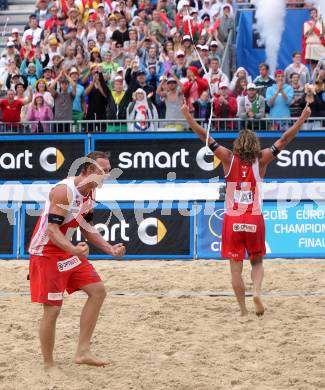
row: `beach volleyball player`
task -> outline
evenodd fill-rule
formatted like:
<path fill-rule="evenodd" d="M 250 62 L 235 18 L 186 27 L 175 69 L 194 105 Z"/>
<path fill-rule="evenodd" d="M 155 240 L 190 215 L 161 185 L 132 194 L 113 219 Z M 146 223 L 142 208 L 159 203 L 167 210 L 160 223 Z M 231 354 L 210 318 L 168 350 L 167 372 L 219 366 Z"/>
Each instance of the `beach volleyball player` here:
<path fill-rule="evenodd" d="M 265 245 L 265 229 L 263 216 L 261 210 L 261 200 L 259 186 L 266 172 L 267 167 L 297 134 L 300 128 L 311 113 L 308 105 L 303 111 L 299 119 L 272 145 L 268 148 L 261 150 L 259 139 L 252 130 L 241 130 L 234 142 L 233 151 L 222 146 L 210 136 L 208 142 L 209 148 L 222 163 L 226 182 L 225 212 L 222 233 L 222 256 L 230 261 L 232 284 L 233 289 L 240 307 L 241 315 L 247 315 L 247 310 L 245 302 L 245 286 L 242 276 L 243 260 L 247 251 L 252 266 L 251 275 L 253 286 L 253 298 L 256 314 L 264 315 L 264 307 L 260 296 L 264 273 L 263 264 L 263 258 L 266 252 Z M 182 105 L 182 112 L 190 127 L 199 137 L 205 143 L 207 133 L 192 117 L 186 104 Z"/>
<path fill-rule="evenodd" d="M 121 243 L 113 246 L 106 242 L 93 226 L 93 210 L 94 192 L 96 188 L 100 187 L 110 170 L 110 165 L 107 153 L 94 151 L 87 155 L 82 161 L 80 174 L 74 177 L 70 177 L 58 183 L 51 189 L 43 211 L 34 230 L 29 247 L 30 259 L 30 285 L 32 302 L 38 302 L 43 304 L 43 316 L 40 322 L 39 334 L 45 369 L 49 369 L 54 366 L 53 353 L 55 341 L 56 321 L 62 305 L 64 292 L 72 293 L 81 289 L 89 296 L 81 312 L 79 341 L 74 359 L 75 363 L 102 366 L 108 363 L 93 356 L 90 350 L 91 339 L 101 307 L 106 295 L 105 287 L 96 271 L 87 259 L 89 252 L 88 246 L 85 242 L 74 245 L 70 240 L 75 230 L 80 227 L 81 231 L 86 239 L 107 254 L 115 256 L 124 256 L 125 248 Z"/>

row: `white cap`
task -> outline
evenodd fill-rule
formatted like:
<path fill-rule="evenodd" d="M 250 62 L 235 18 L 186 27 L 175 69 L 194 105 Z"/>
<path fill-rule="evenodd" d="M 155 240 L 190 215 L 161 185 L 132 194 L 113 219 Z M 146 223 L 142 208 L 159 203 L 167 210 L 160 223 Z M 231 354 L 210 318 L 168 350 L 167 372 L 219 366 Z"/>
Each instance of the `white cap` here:
<path fill-rule="evenodd" d="M 224 88 L 229 88 L 229 87 L 228 83 L 224 81 L 225 82 L 221 82 L 219 85 L 219 89 Z"/>
<path fill-rule="evenodd" d="M 17 28 L 13 28 L 12 30 L 12 34 L 17 33 L 19 33 L 19 30 Z"/>
<path fill-rule="evenodd" d="M 209 48 L 207 45 L 202 45 L 201 48 L 201 50 L 207 50 L 208 52 Z"/>
<path fill-rule="evenodd" d="M 190 35 L 184 35 L 183 40 L 183 41 L 186 40 L 191 40 L 191 39 Z"/>
<path fill-rule="evenodd" d="M 72 67 L 70 70 L 69 74 L 71 75 L 73 73 L 79 73 L 78 69 L 76 67 Z"/>
<path fill-rule="evenodd" d="M 176 53 L 176 57 L 182 55 L 184 56 L 185 54 L 183 50 L 177 50 Z"/>
<path fill-rule="evenodd" d="M 143 89 L 139 88 L 135 91 L 136 95 L 137 93 L 141 93 L 145 95 L 146 95 L 146 93 Z"/>
<path fill-rule="evenodd" d="M 177 6 L 177 10 L 180 11 L 181 11 L 184 6 L 189 6 L 190 4 L 188 0 L 180 0 Z"/>
<path fill-rule="evenodd" d="M 198 44 L 197 43 L 196 47 L 201 50 L 202 50 L 202 45 Z"/>
<path fill-rule="evenodd" d="M 122 71 L 123 73 L 124 69 L 123 67 L 119 67 L 117 70 L 117 74 L 118 73 Z M 120 76 L 119 75 L 119 77 L 120 77 Z"/>
<path fill-rule="evenodd" d="M 218 46 L 219 46 L 218 42 L 214 40 L 212 42 L 211 40 L 210 46 L 215 46 L 213 45 Z"/>
<path fill-rule="evenodd" d="M 88 15 L 94 14 L 96 12 L 95 9 L 89 9 L 88 13 L 90 14 Z"/>
<path fill-rule="evenodd" d="M 120 81 L 118 80 L 123 81 L 123 77 L 122 77 L 118 75 L 118 77 L 117 75 L 114 79 L 114 81 Z"/>
<path fill-rule="evenodd" d="M 257 89 L 256 85 L 253 83 L 248 83 L 247 87 L 247 91 L 249 89 Z"/>
<path fill-rule="evenodd" d="M 189 12 L 191 13 L 189 14 L 198 13 L 198 12 L 195 8 L 191 8 Z"/>
<path fill-rule="evenodd" d="M 13 47 L 14 45 L 15 44 L 11 41 L 7 42 L 7 45 L 5 46 L 9 47 Z"/>
<path fill-rule="evenodd" d="M 104 8 L 106 6 L 102 3 L 99 3 L 97 7 L 97 8 L 102 7 Z"/>
<path fill-rule="evenodd" d="M 170 77 L 167 79 L 167 83 L 171 82 L 175 82 L 176 84 L 176 80 L 172 77 Z"/>

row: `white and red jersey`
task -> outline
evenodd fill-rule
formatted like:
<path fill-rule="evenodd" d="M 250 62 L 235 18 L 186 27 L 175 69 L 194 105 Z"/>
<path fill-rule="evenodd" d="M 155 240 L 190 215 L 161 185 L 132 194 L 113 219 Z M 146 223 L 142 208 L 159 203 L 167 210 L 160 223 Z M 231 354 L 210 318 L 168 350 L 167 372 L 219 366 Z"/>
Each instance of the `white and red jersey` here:
<path fill-rule="evenodd" d="M 74 177 L 69 177 L 57 183 L 53 188 L 62 184 L 67 186 L 69 205 L 62 207 L 67 208 L 67 214 L 63 222 L 59 227 L 62 232 L 70 241 L 75 231 L 80 225 L 80 218 L 83 217 L 93 209 L 94 199 L 94 195 L 91 191 L 87 196 L 83 196 L 78 190 L 74 182 Z M 31 255 L 44 256 L 56 254 L 63 255 L 70 255 L 50 241 L 47 231 L 48 225 L 48 217 L 50 205 L 50 199 L 48 198 L 43 211 L 34 230 L 28 250 Z"/>
<path fill-rule="evenodd" d="M 262 181 L 259 172 L 259 161 L 257 158 L 254 163 L 248 164 L 241 161 L 239 157 L 234 154 L 231 163 L 229 171 L 225 177 L 226 183 L 226 212 L 230 215 L 236 215 L 244 213 L 261 214 L 261 208 L 260 185 Z"/>

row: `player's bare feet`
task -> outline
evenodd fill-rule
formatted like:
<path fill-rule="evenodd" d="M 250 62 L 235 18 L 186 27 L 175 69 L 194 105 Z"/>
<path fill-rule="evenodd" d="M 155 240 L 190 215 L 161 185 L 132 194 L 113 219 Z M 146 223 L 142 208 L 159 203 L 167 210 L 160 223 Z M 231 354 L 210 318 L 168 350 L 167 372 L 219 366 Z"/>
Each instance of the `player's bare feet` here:
<path fill-rule="evenodd" d="M 247 309 L 241 309 L 241 316 L 243 317 L 248 316 L 248 312 Z"/>
<path fill-rule="evenodd" d="M 77 354 L 74 359 L 74 362 L 77 364 L 83 364 L 100 367 L 103 367 L 109 364 L 109 362 L 98 359 L 93 356 L 90 351 L 86 351 L 86 352 L 77 353 Z"/>
<path fill-rule="evenodd" d="M 54 362 L 49 362 L 51 363 L 44 363 L 44 371 L 48 372 L 55 371 L 57 367 L 56 367 Z"/>
<path fill-rule="evenodd" d="M 255 307 L 255 312 L 257 316 L 263 316 L 265 311 L 265 309 L 260 297 L 261 296 L 255 295 L 253 298 L 254 303 Z"/>

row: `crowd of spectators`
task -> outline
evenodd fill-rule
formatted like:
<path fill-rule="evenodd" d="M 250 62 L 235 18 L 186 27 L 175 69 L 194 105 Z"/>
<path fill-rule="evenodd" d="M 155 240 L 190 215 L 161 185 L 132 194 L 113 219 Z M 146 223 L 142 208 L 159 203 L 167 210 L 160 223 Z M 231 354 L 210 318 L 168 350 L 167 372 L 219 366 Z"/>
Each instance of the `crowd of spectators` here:
<path fill-rule="evenodd" d="M 185 99 L 192 113 L 203 125 L 208 123 L 210 116 L 221 119 L 213 124 L 218 129 L 234 129 L 234 117 L 244 120 L 253 128 L 267 116 L 272 119 L 298 116 L 308 100 L 314 117 L 325 116 L 325 61 L 320 61 L 324 52 L 308 51 L 310 63 L 308 67 L 302 63 L 302 53 L 294 52 L 292 62 L 285 70 L 278 70 L 270 76 L 268 64 L 260 64 L 259 76 L 253 79 L 244 68 L 238 68 L 233 75 L 225 74 L 221 69 L 222 58 L 230 32 L 235 30 L 235 9 L 242 2 L 227 0 L 123 0 L 110 1 L 74 0 L 38 0 L 35 13 L 31 14 L 23 34 L 13 28 L 0 59 L 0 78 L 2 98 L 0 104 L 3 131 L 7 128 L 5 123 L 16 124 L 34 122 L 29 128 L 32 132 L 49 132 L 55 129 L 47 121 L 56 121 L 55 131 L 68 133 L 71 129 L 84 130 L 79 121 L 88 120 L 87 131 L 155 131 L 163 128 L 180 131 L 185 128 L 180 108 Z M 315 39 L 318 20 L 317 10 L 311 9 L 311 20 L 305 31 L 307 49 L 311 38 Z M 287 123 L 274 120 L 271 129 L 282 129 Z M 158 125 L 157 118 L 166 120 Z M 72 128 L 67 121 L 76 123 Z"/>

